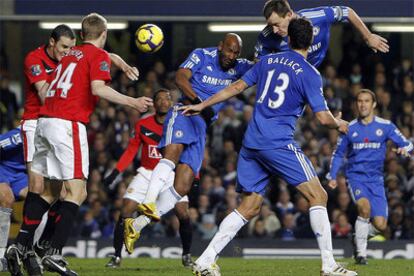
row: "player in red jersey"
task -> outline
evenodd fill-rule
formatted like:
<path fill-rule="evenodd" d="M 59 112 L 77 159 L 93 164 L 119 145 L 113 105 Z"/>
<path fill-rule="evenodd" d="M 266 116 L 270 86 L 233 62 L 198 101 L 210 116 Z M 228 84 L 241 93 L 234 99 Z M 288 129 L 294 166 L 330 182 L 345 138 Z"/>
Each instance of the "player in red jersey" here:
<path fill-rule="evenodd" d="M 35 180 L 36 174 L 31 173 L 31 164 L 35 150 L 34 141 L 34 136 L 41 105 L 41 101 L 38 94 L 41 88 L 45 83 L 51 73 L 55 70 L 58 63 L 67 53 L 70 48 L 74 46 L 76 41 L 75 34 L 71 28 L 64 24 L 60 24 L 52 30 L 48 43 L 39 47 L 28 53 L 24 61 L 25 89 L 25 97 L 24 112 L 21 124 L 21 128 L 24 148 L 24 157 L 29 177 L 29 191 L 25 200 L 23 211 L 25 215 L 21 231 L 26 231 L 25 228 L 36 228 L 39 221 L 37 211 L 43 209 L 38 206 L 44 206 L 48 203 L 39 195 L 44 188 L 42 175 Z M 57 200 L 50 209 L 46 226 L 36 246 L 36 249 L 41 249 L 46 247 L 53 232 L 57 211 L 60 206 L 60 200 Z M 115 54 L 110 53 L 111 61 L 127 75 L 130 80 L 137 80 L 139 75 L 137 68 L 129 66 L 122 58 Z M 36 257 L 34 251 L 30 248 L 21 251 L 26 251 L 22 261 L 29 274 L 35 274 L 39 273 L 39 268 L 33 260 Z M 22 244 L 26 243 L 32 245 L 32 241 L 16 241 Z M 32 208 L 27 208 L 28 204 Z"/>
<path fill-rule="evenodd" d="M 146 195 L 152 172 L 154 168 L 162 157 L 157 148 L 162 135 L 163 124 L 165 120 L 167 113 L 172 104 L 171 96 L 169 91 L 165 89 L 159 89 L 153 97 L 154 101 L 155 114 L 140 120 L 136 123 L 135 128 L 134 137 L 131 138 L 127 148 L 122 155 L 113 171 L 103 182 L 113 194 L 117 189 L 115 178 L 121 173 L 130 165 L 137 154 L 141 146 L 142 149 L 140 166 L 137 170 L 137 174 L 129 185 L 123 199 L 121 214 L 118 220 L 115 228 L 113 244 L 115 252 L 106 266 L 109 267 L 119 267 L 121 262 L 121 254 L 123 243 L 123 237 L 124 227 L 132 227 L 133 215 L 136 211 L 138 204 L 142 203 Z M 183 247 L 182 261 L 184 266 L 191 267 L 193 264 L 190 253 L 192 234 L 191 224 L 188 213 L 188 197 L 186 196 L 176 204 L 175 209 L 178 218 L 180 222 L 180 228 L 179 230 Z M 126 239 L 131 242 L 125 244 L 127 251 L 131 254 L 134 248 L 134 243 L 139 236 L 133 234 L 130 239 Z M 169 183 L 164 189 L 167 189 L 173 185 L 174 173 L 172 173 Z"/>
<path fill-rule="evenodd" d="M 45 102 L 40 111 L 35 136 L 36 151 L 33 157 L 32 171 L 48 180 L 44 184 L 45 188 L 40 195 L 46 201 L 38 213 L 45 213 L 52 202 L 56 200 L 61 190 L 62 180 L 66 193 L 60 206 L 55 232 L 51 240 L 51 246 L 42 259 L 42 264 L 46 269 L 66 275 L 77 275 L 72 271 L 66 268 L 66 264 L 61 255 L 61 251 L 68 237 L 79 207 L 86 197 L 86 180 L 88 176 L 88 147 L 85 124 L 89 123 L 89 116 L 93 111 L 99 97 L 109 101 L 131 107 L 141 112 L 145 112 L 152 103 L 152 99 L 144 97 L 136 99 L 120 94 L 105 84 L 111 80 L 110 73 L 111 60 L 108 53 L 102 49 L 106 41 L 107 34 L 106 19 L 97 14 L 90 14 L 82 20 L 82 36 L 84 40 L 84 44 L 74 47 L 64 56 L 47 82 L 40 91 L 40 97 L 45 96 Z M 8 250 L 7 257 L 10 263 L 19 264 L 19 252 L 15 250 Z M 35 231 L 27 231 L 27 233 L 22 232 L 18 234 L 32 236 Z M 23 249 L 28 244 L 22 244 Z M 18 245 L 11 248 L 18 249 Z M 58 192 L 49 192 L 54 190 Z"/>

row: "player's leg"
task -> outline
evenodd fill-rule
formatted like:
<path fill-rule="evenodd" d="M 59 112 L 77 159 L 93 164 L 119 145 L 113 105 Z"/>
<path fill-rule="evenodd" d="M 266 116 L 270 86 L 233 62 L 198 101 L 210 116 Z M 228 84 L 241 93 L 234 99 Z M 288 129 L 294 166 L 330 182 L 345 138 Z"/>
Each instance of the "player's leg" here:
<path fill-rule="evenodd" d="M 43 230 L 39 240 L 35 243 L 34 247 L 35 251 L 38 255 L 38 256 L 43 257 L 45 253 L 50 246 L 50 241 L 52 237 L 55 230 L 56 223 L 58 222 L 58 216 L 62 201 L 66 193 L 64 188 L 63 183 L 59 183 L 55 188 L 61 187 L 60 196 L 51 206 L 48 212 L 47 219 Z"/>
<path fill-rule="evenodd" d="M 204 152 L 206 129 L 206 122 L 199 116 L 193 116 L 189 117 L 181 114 L 181 111 L 178 111 L 178 106 L 174 106 L 169 112 L 165 121 L 163 131 L 163 135 L 159 147 L 164 148 L 163 157 L 157 165 L 152 174 L 148 192 L 144 201 L 145 204 L 139 205 L 143 207 L 140 211 L 155 220 L 159 220 L 159 216 L 156 214 L 155 203 L 163 187 L 168 184 L 168 177 L 178 163 L 182 163 L 187 164 L 192 167 L 195 173 L 197 173 L 201 164 Z M 192 187 L 186 182 L 184 186 Z M 182 196 L 187 195 L 176 191 Z M 191 152 L 194 156 L 189 156 Z M 186 155 L 184 159 L 183 153 Z"/>
<path fill-rule="evenodd" d="M 191 255 L 190 251 L 192 242 L 192 226 L 188 211 L 189 207 L 188 197 L 186 196 L 175 204 L 175 214 L 177 215 L 180 224 L 179 229 L 180 237 L 181 239 L 183 252 L 182 253 L 182 263 L 185 267 L 192 268 L 194 264 Z"/>
<path fill-rule="evenodd" d="M 369 238 L 374 236 L 378 234 L 384 234 L 387 228 L 388 210 L 388 204 L 385 192 L 384 184 L 380 182 L 375 184 L 377 185 L 372 184 L 370 197 L 371 211 L 371 222 L 368 234 Z"/>
<path fill-rule="evenodd" d="M 57 272 L 63 275 L 71 275 L 72 272 L 66 268 L 67 262 L 61 257 L 62 250 L 66 243 L 70 234 L 78 213 L 79 207 L 86 198 L 87 194 L 86 187 L 86 181 L 83 179 L 71 179 L 63 182 L 66 192 L 65 198 L 64 196 L 59 213 L 60 218 L 56 226 L 55 232 L 51 240 L 50 247 L 42 259 L 42 263 L 45 268 L 46 269 L 52 272 Z"/>
<path fill-rule="evenodd" d="M 106 267 L 110 267 L 114 268 L 119 267 L 121 263 L 123 243 L 124 241 L 124 232 L 125 220 L 132 219 L 133 215 L 136 211 L 137 206 L 138 202 L 124 197 L 122 206 L 121 213 L 115 225 L 113 241 L 113 245 L 115 252 L 114 254 L 106 265 Z M 133 245 L 132 248 L 133 250 Z"/>
<path fill-rule="evenodd" d="M 175 204 L 181 200 L 190 190 L 194 179 L 194 171 L 190 166 L 186 164 L 181 163 L 177 166 L 175 175 L 171 173 L 167 182 L 168 183 L 174 182 L 174 186 L 170 185 L 171 184 L 167 185 L 168 188 L 164 189 L 159 195 L 157 200 L 155 204 L 156 208 L 156 215 L 159 217 L 167 213 L 174 208 Z M 151 222 L 151 218 L 145 214 L 138 216 L 134 221 L 134 227 L 136 231 L 140 232 Z"/>
<path fill-rule="evenodd" d="M 238 192 L 243 192 L 243 198 L 238 208 L 224 218 L 219 227 L 218 231 L 213 238 L 206 249 L 196 261 L 196 266 L 193 271 L 198 275 L 206 275 L 202 273 L 214 273 L 219 270 L 215 263 L 220 253 L 224 248 L 235 236 L 240 229 L 251 219 L 259 213 L 263 200 L 263 196 L 270 174 L 257 159 L 257 152 L 242 147 L 240 152 L 237 167 L 237 188 Z"/>
<path fill-rule="evenodd" d="M 139 205 L 138 211 L 142 213 L 155 220 L 159 220 L 155 203 L 163 187 L 168 184 L 168 179 L 170 175 L 174 170 L 180 159 L 181 154 L 184 149 L 184 145 L 180 144 L 168 144 L 164 149 L 163 160 L 162 158 L 154 169 L 152 174 L 149 186 L 148 191 L 144 200 L 143 204 Z"/>
<path fill-rule="evenodd" d="M 335 262 L 333 255 L 331 227 L 326 207 L 327 203 L 327 193 L 322 187 L 310 160 L 305 156 L 300 148 L 294 144 L 290 144 L 285 147 L 271 151 L 263 151 L 262 155 L 265 157 L 264 162 L 269 169 L 282 176 L 285 181 L 291 185 L 295 186 L 297 190 L 303 194 L 310 204 L 309 214 L 312 229 L 316 237 L 321 254 L 322 266 L 321 274 L 330 276 L 337 275 L 351 276 L 356 275 L 356 272 L 350 271 L 343 268 Z"/>
<path fill-rule="evenodd" d="M 357 264 L 367 264 L 366 260 L 367 256 L 367 246 L 368 236 L 370 225 L 371 206 L 368 198 L 364 197 L 359 197 L 356 201 L 358 216 L 355 223 L 355 231 L 354 240 L 355 248 L 354 257 Z"/>
<path fill-rule="evenodd" d="M 8 183 L 3 182 L 1 174 L 0 177 L 0 272 L 7 271 L 7 262 L 4 256 L 6 249 L 8 238 L 10 226 L 10 221 L 12 210 L 12 206 L 14 202 L 14 196 L 12 191 Z"/>

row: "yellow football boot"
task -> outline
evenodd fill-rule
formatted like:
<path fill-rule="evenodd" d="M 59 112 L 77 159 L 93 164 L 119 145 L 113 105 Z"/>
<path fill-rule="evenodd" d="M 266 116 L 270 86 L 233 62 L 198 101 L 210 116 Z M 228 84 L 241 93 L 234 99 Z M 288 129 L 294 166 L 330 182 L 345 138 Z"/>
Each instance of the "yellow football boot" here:
<path fill-rule="evenodd" d="M 157 213 L 156 203 L 142 203 L 137 206 L 137 210 L 142 214 L 148 217 L 153 221 L 157 222 L 160 220 L 160 216 Z"/>
<path fill-rule="evenodd" d="M 126 249 L 129 254 L 132 254 L 134 247 L 135 242 L 139 239 L 140 235 L 140 232 L 136 231 L 134 227 L 133 226 L 134 219 L 130 218 L 128 218 L 124 220 L 124 242 Z"/>

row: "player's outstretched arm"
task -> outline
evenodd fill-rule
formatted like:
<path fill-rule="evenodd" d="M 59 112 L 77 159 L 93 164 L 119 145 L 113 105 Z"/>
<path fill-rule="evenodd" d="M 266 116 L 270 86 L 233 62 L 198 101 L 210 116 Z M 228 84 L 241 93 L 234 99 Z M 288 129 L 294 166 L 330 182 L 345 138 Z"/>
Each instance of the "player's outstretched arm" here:
<path fill-rule="evenodd" d="M 93 95 L 98 96 L 111 102 L 119 104 L 130 107 L 137 110 L 142 113 L 147 111 L 149 107 L 153 105 L 152 99 L 147 97 L 134 98 L 127 96 L 123 95 L 105 84 L 105 82 L 101 80 L 95 80 L 91 82 L 92 91 Z"/>
<path fill-rule="evenodd" d="M 388 41 L 384 38 L 378 35 L 371 32 L 359 16 L 352 8 L 348 8 L 349 13 L 348 18 L 349 22 L 358 30 L 369 47 L 375 52 L 380 52 L 385 53 L 389 52 L 389 48 Z"/>
<path fill-rule="evenodd" d="M 135 81 L 138 80 L 139 76 L 139 72 L 137 68 L 129 65 L 118 55 L 113 53 L 110 53 L 109 55 L 112 62 L 116 67 L 122 70 L 125 74 L 131 81 Z"/>
<path fill-rule="evenodd" d="M 245 90 L 248 86 L 246 82 L 241 79 L 240 79 L 235 82 L 231 84 L 214 95 L 206 100 L 196 105 L 185 106 L 180 108 L 180 110 L 183 110 L 183 114 L 191 115 L 195 115 L 199 114 L 202 110 L 206 108 L 214 105 L 221 102 L 225 101 L 230 98 L 239 94 Z"/>

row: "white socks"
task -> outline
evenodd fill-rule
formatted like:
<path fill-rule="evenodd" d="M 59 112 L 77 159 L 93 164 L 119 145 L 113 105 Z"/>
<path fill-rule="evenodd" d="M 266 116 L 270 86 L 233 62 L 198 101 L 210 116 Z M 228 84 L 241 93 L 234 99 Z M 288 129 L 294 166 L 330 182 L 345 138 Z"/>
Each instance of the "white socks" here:
<path fill-rule="evenodd" d="M 161 159 L 157 165 L 154 169 L 152 175 L 151 174 L 151 179 L 147 193 L 143 203 L 151 203 L 155 202 L 162 188 L 163 188 L 167 181 L 169 177 L 171 172 L 175 169 L 175 163 L 167 159 Z"/>
<path fill-rule="evenodd" d="M 167 213 L 172 209 L 173 209 L 175 205 L 182 197 L 178 194 L 174 188 L 174 186 L 171 186 L 160 194 L 156 202 L 157 210 L 159 214 L 159 216 L 162 216 Z"/>
<path fill-rule="evenodd" d="M 167 213 L 172 209 L 174 208 L 176 203 L 181 199 L 181 197 L 175 190 L 173 186 L 171 186 L 171 187 L 161 193 L 158 198 L 156 202 L 156 206 L 157 208 L 158 214 L 160 217 Z M 136 231 L 140 231 L 148 225 L 151 221 L 151 219 L 144 215 L 142 215 L 134 219 L 133 226 Z"/>
<path fill-rule="evenodd" d="M 355 224 L 355 241 L 357 249 L 357 252 L 358 256 L 366 257 L 367 255 L 367 242 L 370 225 L 369 218 L 363 218 L 359 216 L 358 216 L 356 221 Z"/>
<path fill-rule="evenodd" d="M 309 210 L 310 220 L 311 226 L 314 233 L 317 239 L 318 245 L 321 252 L 322 266 L 322 270 L 325 272 L 332 271 L 337 265 L 334 259 L 332 250 L 333 250 L 332 246 L 331 227 L 328 216 L 326 208 L 322 206 L 312 206 Z"/>
<path fill-rule="evenodd" d="M 12 211 L 12 209 L 3 207 L 0 207 L 0 257 L 1 259 L 4 255 L 6 248 L 9 234 L 10 224 L 10 219 Z"/>
<path fill-rule="evenodd" d="M 234 238 L 237 233 L 248 221 L 236 210 L 235 210 L 227 216 L 225 218 L 221 223 L 218 231 L 215 235 L 206 249 L 202 254 L 195 262 L 202 267 L 206 267 L 214 263 L 220 253 L 227 244 Z"/>
<path fill-rule="evenodd" d="M 151 221 L 151 219 L 144 215 L 140 215 L 140 216 L 134 219 L 133 226 L 135 230 L 139 232 L 148 225 Z"/>

